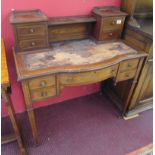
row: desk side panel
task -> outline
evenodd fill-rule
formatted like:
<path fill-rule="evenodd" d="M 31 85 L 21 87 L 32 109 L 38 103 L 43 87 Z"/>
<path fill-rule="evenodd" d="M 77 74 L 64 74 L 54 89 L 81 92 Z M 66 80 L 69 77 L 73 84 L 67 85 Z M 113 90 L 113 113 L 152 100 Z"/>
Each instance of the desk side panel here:
<path fill-rule="evenodd" d="M 131 98 L 130 101 L 128 108 L 126 111 L 127 114 L 135 114 L 148 109 L 152 103 L 151 103 L 153 91 L 152 88 L 152 83 L 153 79 L 152 72 L 152 57 L 153 53 L 152 46 L 152 39 L 148 36 L 142 32 L 140 32 L 129 27 L 127 27 L 124 33 L 124 39 L 125 43 L 126 43 L 135 49 L 145 52 L 149 54 L 145 62 L 143 63 L 141 72 Z M 122 111 L 124 104 L 122 103 L 124 103 L 128 95 L 129 90 L 131 86 L 131 80 L 127 81 L 124 81 L 117 84 L 117 86 L 112 86 L 109 81 L 106 84 L 109 89 L 109 92 L 115 96 L 118 96 L 119 98 L 118 102 L 118 106 Z M 141 108 L 136 108 L 138 107 L 143 107 Z"/>

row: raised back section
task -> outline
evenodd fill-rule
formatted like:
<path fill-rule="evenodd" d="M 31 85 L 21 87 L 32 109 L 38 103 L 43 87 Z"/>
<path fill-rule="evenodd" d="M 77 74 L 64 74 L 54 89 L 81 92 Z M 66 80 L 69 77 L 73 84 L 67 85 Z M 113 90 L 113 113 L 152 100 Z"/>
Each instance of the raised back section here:
<path fill-rule="evenodd" d="M 92 34 L 92 32 L 93 26 L 96 21 L 97 20 L 93 17 L 89 16 L 77 16 L 75 17 L 65 17 L 49 18 L 48 26 L 49 42 L 55 42 L 69 40 L 78 39 L 82 39 L 89 38 Z"/>
<path fill-rule="evenodd" d="M 119 8 L 110 6 L 111 7 L 98 7 L 94 9 L 91 16 L 85 16 L 63 17 L 59 17 L 49 18 L 40 10 L 12 11 L 10 17 L 10 23 L 12 23 L 13 28 L 15 36 L 15 48 L 17 52 L 20 52 L 44 48 L 48 48 L 50 45 L 49 43 L 64 41 L 70 40 L 85 39 L 91 38 L 97 41 L 108 41 L 117 40 L 121 38 L 122 30 L 123 32 L 125 18 L 127 14 L 119 10 Z"/>

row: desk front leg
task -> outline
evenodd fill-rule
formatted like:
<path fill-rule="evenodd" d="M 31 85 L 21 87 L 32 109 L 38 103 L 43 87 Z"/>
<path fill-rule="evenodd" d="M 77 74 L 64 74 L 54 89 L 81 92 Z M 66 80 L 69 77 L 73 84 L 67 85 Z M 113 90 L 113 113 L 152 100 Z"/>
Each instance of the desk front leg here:
<path fill-rule="evenodd" d="M 25 100 L 26 108 L 28 113 L 29 121 L 31 126 L 33 138 L 36 145 L 40 144 L 39 143 L 38 132 L 36 122 L 34 111 L 32 104 L 29 90 L 28 83 L 27 81 L 22 81 L 22 88 Z"/>
<path fill-rule="evenodd" d="M 8 86 L 4 87 L 6 86 L 1 86 L 1 94 L 2 98 L 4 101 L 6 105 L 8 112 L 12 125 L 14 131 L 14 135 L 13 133 L 12 136 L 14 138 L 12 138 L 9 136 L 4 138 L 4 142 L 2 137 L 2 144 L 7 144 L 5 143 L 11 142 L 15 140 L 17 140 L 18 145 L 20 149 L 20 155 L 26 155 L 26 152 L 23 142 L 21 135 L 20 129 L 19 128 L 18 123 L 16 119 L 16 114 L 15 116 L 14 108 L 11 101 L 10 96 L 10 92 L 8 92 Z"/>

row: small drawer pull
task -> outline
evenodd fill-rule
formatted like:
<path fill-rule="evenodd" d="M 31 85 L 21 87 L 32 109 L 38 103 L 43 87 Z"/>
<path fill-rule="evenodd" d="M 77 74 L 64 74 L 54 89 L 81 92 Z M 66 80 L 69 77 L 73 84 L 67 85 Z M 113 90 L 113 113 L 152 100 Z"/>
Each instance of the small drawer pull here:
<path fill-rule="evenodd" d="M 32 42 L 31 45 L 34 46 L 37 44 L 34 42 Z"/>
<path fill-rule="evenodd" d="M 127 77 L 129 77 L 129 74 L 124 75 Z"/>
<path fill-rule="evenodd" d="M 114 33 L 109 33 L 109 36 L 112 36 L 113 34 Z"/>
<path fill-rule="evenodd" d="M 132 67 L 132 64 L 128 64 L 128 67 Z"/>
<path fill-rule="evenodd" d="M 72 82 L 73 81 L 73 77 L 71 77 L 67 78 L 68 83 L 69 82 Z"/>
<path fill-rule="evenodd" d="M 112 73 L 116 70 L 114 69 L 112 69 L 111 72 Z"/>
<path fill-rule="evenodd" d="M 46 86 L 46 81 L 41 81 L 40 84 L 41 88 L 42 87 Z"/>
<path fill-rule="evenodd" d="M 46 92 L 41 92 L 41 96 L 43 97 L 47 97 L 48 95 L 48 93 Z"/>
<path fill-rule="evenodd" d="M 31 27 L 30 32 L 33 33 L 34 31 L 33 27 L 32 29 Z"/>

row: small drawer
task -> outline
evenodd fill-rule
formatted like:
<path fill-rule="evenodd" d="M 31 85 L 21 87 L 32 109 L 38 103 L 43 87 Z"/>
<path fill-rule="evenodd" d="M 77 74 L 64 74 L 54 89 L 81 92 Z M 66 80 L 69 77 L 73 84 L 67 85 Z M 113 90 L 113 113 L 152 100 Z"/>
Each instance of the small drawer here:
<path fill-rule="evenodd" d="M 103 31 L 101 35 L 101 40 L 108 40 L 119 39 L 121 36 L 121 31 L 117 30 L 119 31 Z"/>
<path fill-rule="evenodd" d="M 31 96 L 31 100 L 33 101 L 37 101 L 48 98 L 49 97 L 57 96 L 56 95 L 56 87 L 46 87 L 44 88 L 32 90 L 30 92 Z"/>
<path fill-rule="evenodd" d="M 43 48 L 47 47 L 47 40 L 45 39 L 30 39 L 28 40 L 20 40 L 19 43 L 19 48 L 22 50 L 30 50 L 34 49 Z M 39 36 L 38 38 L 40 38 Z"/>
<path fill-rule="evenodd" d="M 31 90 L 35 89 L 42 88 L 50 86 L 55 86 L 56 84 L 56 80 L 55 76 L 46 76 L 42 77 L 36 78 L 29 80 L 28 84 L 29 82 L 29 89 Z"/>
<path fill-rule="evenodd" d="M 131 59 L 133 60 L 128 60 L 121 62 L 119 68 L 119 72 L 123 72 L 129 70 L 136 70 L 139 62 L 139 59 Z"/>
<path fill-rule="evenodd" d="M 40 24 L 36 25 L 30 25 L 16 26 L 17 34 L 20 39 L 28 37 L 33 37 L 37 35 L 45 35 L 47 30 L 47 26 L 43 24 L 44 25 L 38 25 Z"/>
<path fill-rule="evenodd" d="M 112 77 L 116 76 L 118 65 L 114 65 L 116 66 L 109 67 L 107 68 L 94 71 L 86 72 L 82 73 L 70 74 L 61 74 L 60 77 L 60 83 L 64 85 L 74 85 L 94 83 L 95 82 L 102 81 L 111 77 Z"/>
<path fill-rule="evenodd" d="M 118 73 L 116 80 L 117 82 L 126 80 L 134 78 L 135 74 L 136 74 L 136 70 L 130 70 L 132 71 L 121 72 L 123 73 Z"/>
<path fill-rule="evenodd" d="M 110 17 L 102 18 L 102 30 L 115 30 L 118 29 L 116 30 L 121 29 L 122 30 L 124 24 L 125 18 L 124 16 L 119 16 L 121 17 L 117 16 L 119 17 Z"/>

